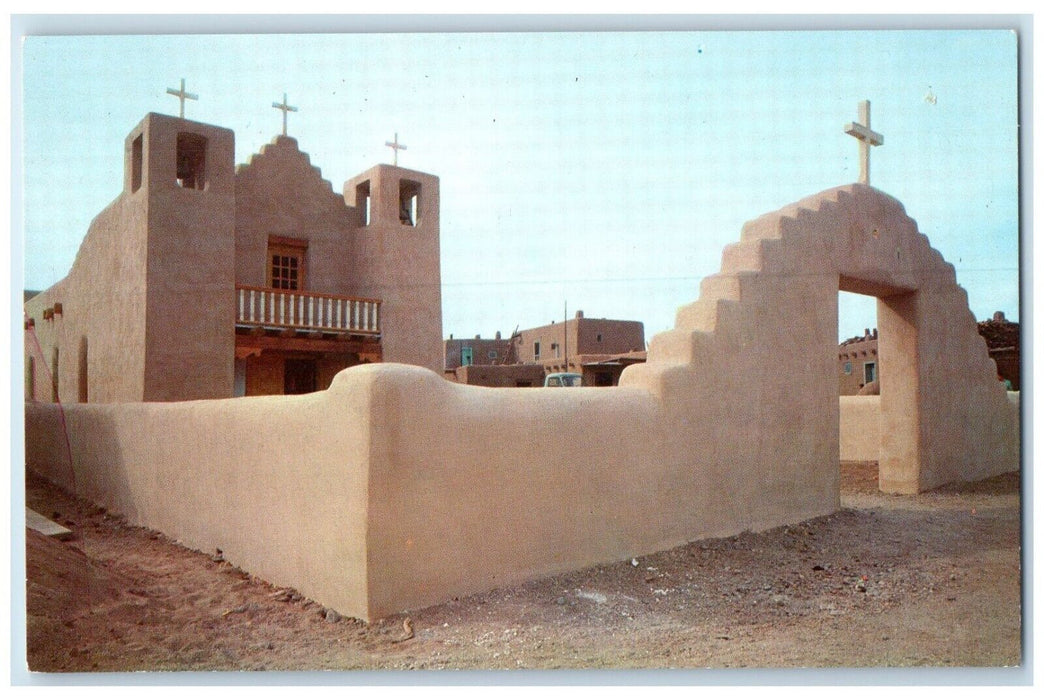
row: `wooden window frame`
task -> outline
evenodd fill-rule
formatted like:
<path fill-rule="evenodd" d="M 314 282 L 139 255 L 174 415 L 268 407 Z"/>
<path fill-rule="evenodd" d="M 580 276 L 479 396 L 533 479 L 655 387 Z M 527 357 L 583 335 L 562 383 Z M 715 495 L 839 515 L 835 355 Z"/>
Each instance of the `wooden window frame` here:
<path fill-rule="evenodd" d="M 878 376 L 877 366 L 876 362 L 865 362 L 863 365 L 863 375 L 864 383 L 868 384 L 877 380 Z"/>
<path fill-rule="evenodd" d="M 266 270 L 266 284 L 268 288 L 290 291 L 302 291 L 306 290 L 307 270 L 307 255 L 308 243 L 307 239 L 301 239 L 271 235 L 268 240 L 268 246 L 265 260 Z M 276 274 L 276 268 L 283 268 L 272 259 L 276 256 L 287 259 L 286 270 L 286 277 Z M 296 275 L 296 279 L 289 273 L 292 269 Z M 296 265 L 290 264 L 290 260 L 296 261 Z"/>

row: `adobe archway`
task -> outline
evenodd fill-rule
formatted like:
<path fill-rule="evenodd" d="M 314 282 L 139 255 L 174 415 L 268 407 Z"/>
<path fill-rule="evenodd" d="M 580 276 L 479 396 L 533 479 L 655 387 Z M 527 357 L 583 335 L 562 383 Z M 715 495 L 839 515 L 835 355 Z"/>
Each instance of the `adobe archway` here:
<path fill-rule="evenodd" d="M 838 509 L 837 291 L 842 288 L 878 296 L 883 361 L 884 439 L 881 448 L 882 488 L 912 492 L 952 480 L 980 478 L 1018 468 L 1018 416 L 999 382 L 954 273 L 893 199 L 866 186 L 854 185 L 822 193 L 745 225 L 741 241 L 725 249 L 721 272 L 702 281 L 700 299 L 678 311 L 678 327 L 653 339 L 647 362 L 627 368 L 618 388 L 569 390 L 497 389 L 451 384 L 430 370 L 381 362 L 339 372 L 329 390 L 300 396 L 188 402 L 55 406 L 27 403 L 27 453 L 29 466 L 128 516 L 203 551 L 219 547 L 243 569 L 281 581 L 340 611 L 369 619 L 495 586 L 663 550 L 693 540 L 759 530 L 826 515 Z M 286 558 L 288 548 L 302 549 L 302 556 Z M 314 487 L 299 489 L 302 474 Z"/>
<path fill-rule="evenodd" d="M 881 377 L 882 437 L 879 460 L 881 490 L 909 494 L 952 481 L 977 479 L 1018 468 L 1018 410 L 1009 401 L 953 271 L 895 199 L 867 185 L 855 184 L 828 190 L 745 224 L 740 241 L 725 248 L 720 272 L 702 281 L 699 300 L 678 310 L 676 328 L 652 339 L 646 366 L 629 369 L 620 385 L 644 386 L 663 398 L 675 431 L 691 433 L 694 424 L 709 421 L 740 422 L 752 440 L 734 440 L 734 460 L 764 473 L 811 473 L 808 484 L 837 486 L 829 471 L 838 462 L 838 406 L 836 390 L 837 290 L 868 294 L 878 298 L 879 355 L 889 371 Z M 726 392 L 725 403 L 711 392 Z"/>

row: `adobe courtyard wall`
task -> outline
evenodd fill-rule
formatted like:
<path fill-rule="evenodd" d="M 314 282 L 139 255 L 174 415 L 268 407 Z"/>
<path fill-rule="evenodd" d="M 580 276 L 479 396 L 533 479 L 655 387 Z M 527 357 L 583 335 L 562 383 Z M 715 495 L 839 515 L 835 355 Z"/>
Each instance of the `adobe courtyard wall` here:
<path fill-rule="evenodd" d="M 871 396 L 840 396 L 839 448 L 841 461 L 876 461 L 879 457 L 881 438 L 881 422 L 880 395 Z"/>
<path fill-rule="evenodd" d="M 879 459 L 881 439 L 881 407 L 879 394 L 869 396 L 840 396 L 840 459 L 844 461 L 875 461 Z M 1013 410 L 1018 414 L 1020 407 L 1020 392 L 1010 390 L 1007 394 L 1008 401 Z M 1008 435 L 1008 441 L 1018 441 L 1018 434 Z"/>
<path fill-rule="evenodd" d="M 729 447 L 750 441 L 744 425 L 718 425 L 714 442 L 697 430 L 680 450 L 659 402 L 648 391 L 633 389 L 492 389 L 452 384 L 424 368 L 378 363 L 340 372 L 329 391 L 298 397 L 268 397 L 169 404 L 76 405 L 64 407 L 71 449 L 67 452 L 57 406 L 27 403 L 27 467 L 85 497 L 202 551 L 223 550 L 226 560 L 277 585 L 289 585 L 342 613 L 368 619 L 533 577 L 649 553 L 703 537 L 723 536 L 825 514 L 837 508 L 836 485 L 783 469 L 774 476 L 733 466 Z M 717 469 L 698 468 L 709 454 L 718 454 Z M 713 414 L 723 415 L 728 396 L 714 402 Z M 686 454 L 698 442 L 701 454 Z"/>
<path fill-rule="evenodd" d="M 703 281 L 699 300 L 679 310 L 676 328 L 653 338 L 646 363 L 626 368 L 618 388 L 494 389 L 453 384 L 428 369 L 387 363 L 353 367 L 338 374 L 327 391 L 305 396 L 157 404 L 66 407 L 72 459 L 67 456 L 56 406 L 27 405 L 28 466 L 131 518 L 205 551 L 220 547 L 230 561 L 279 585 L 289 585 L 345 614 L 369 619 L 534 577 L 654 552 L 690 541 L 763 529 L 827 514 L 839 508 L 840 408 L 836 383 L 837 289 L 877 294 L 881 352 L 891 368 L 881 381 L 881 489 L 903 493 L 1019 469 L 1018 408 L 1005 393 L 952 272 L 896 201 L 868 187 L 855 185 L 826 192 L 748 224 L 739 243 L 724 250 L 722 272 Z M 770 359 L 782 356 L 794 359 L 784 373 Z"/>
<path fill-rule="evenodd" d="M 219 547 L 227 561 L 276 585 L 290 586 L 330 607 L 365 619 L 368 615 L 366 578 L 368 418 L 365 395 L 347 403 L 327 392 L 298 396 L 261 397 L 168 403 L 85 404 L 26 403 L 26 444 L 27 468 L 81 496 L 125 516 L 130 523 L 153 528 L 191 548 L 212 554 Z"/>
<path fill-rule="evenodd" d="M 416 368 L 376 366 L 366 369 L 374 381 L 374 416 L 380 415 L 382 428 L 373 434 L 370 480 L 370 572 L 374 608 L 379 613 L 444 600 L 448 591 L 475 591 L 547 574 L 657 551 L 702 537 L 723 536 L 833 512 L 838 496 L 806 475 L 784 468 L 785 479 L 735 466 L 720 446 L 744 442 L 745 426 L 717 421 L 717 444 L 703 431 L 689 430 L 689 437 L 673 434 L 661 403 L 646 390 L 574 389 L 570 390 L 492 389 L 455 385 Z M 693 468 L 714 451 L 720 459 L 708 469 Z M 708 410 L 723 415 L 725 396 Z M 336 383 L 353 379 L 351 371 L 340 374 Z"/>

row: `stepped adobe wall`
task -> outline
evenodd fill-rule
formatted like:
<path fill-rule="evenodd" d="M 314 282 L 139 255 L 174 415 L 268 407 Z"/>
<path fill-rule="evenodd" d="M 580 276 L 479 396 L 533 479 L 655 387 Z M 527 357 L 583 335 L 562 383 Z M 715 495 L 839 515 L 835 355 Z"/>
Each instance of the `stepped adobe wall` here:
<path fill-rule="evenodd" d="M 865 185 L 833 189 L 746 224 L 739 242 L 725 249 L 721 272 L 704 280 L 698 300 L 679 310 L 676 329 L 654 337 L 646 363 L 628 367 L 619 387 L 564 390 L 496 389 L 455 385 L 422 368 L 390 364 L 360 366 L 339 373 L 328 391 L 299 397 L 69 407 L 67 449 L 57 406 L 27 406 L 28 467 L 202 551 L 220 548 L 231 562 L 278 585 L 289 585 L 345 614 L 370 619 L 533 577 L 645 554 L 697 539 L 763 529 L 829 513 L 839 508 L 839 403 L 835 384 L 838 289 L 877 295 L 882 357 L 891 369 L 880 385 L 880 485 L 886 491 L 905 493 L 1015 470 L 1019 462 L 1019 416 L 1000 383 L 953 271 L 894 199 Z"/>

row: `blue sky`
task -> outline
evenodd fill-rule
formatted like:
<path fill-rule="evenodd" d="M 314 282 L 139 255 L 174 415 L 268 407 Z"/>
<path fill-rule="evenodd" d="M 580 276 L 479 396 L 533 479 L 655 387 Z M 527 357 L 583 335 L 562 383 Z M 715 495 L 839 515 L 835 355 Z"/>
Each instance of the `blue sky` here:
<path fill-rule="evenodd" d="M 440 176 L 444 334 L 465 337 L 545 324 L 582 308 L 587 316 L 643 320 L 647 338 L 672 326 L 676 308 L 697 298 L 700 279 L 719 270 L 722 247 L 738 239 L 743 222 L 816 192 L 858 179 L 858 144 L 842 131 L 863 98 L 872 102 L 872 127 L 886 139 L 872 154 L 871 184 L 900 199 L 932 243 L 953 265 L 979 320 L 998 310 L 1019 319 L 1017 45 L 1015 34 L 1001 30 L 948 31 L 684 32 L 100 36 L 29 37 L 23 45 L 24 287 L 42 289 L 66 274 L 90 222 L 121 190 L 123 137 L 150 111 L 177 114 L 178 101 L 165 93 L 182 79 L 200 101 L 186 104 L 186 117 L 235 129 L 237 162 L 244 162 L 281 131 L 281 113 L 270 106 L 284 94 L 301 111 L 289 115 L 289 132 L 338 191 L 345 180 L 393 155 L 384 145 L 396 133 L 407 148 L 399 164 Z M 843 295 L 839 339 L 875 324 L 874 301 Z"/>

